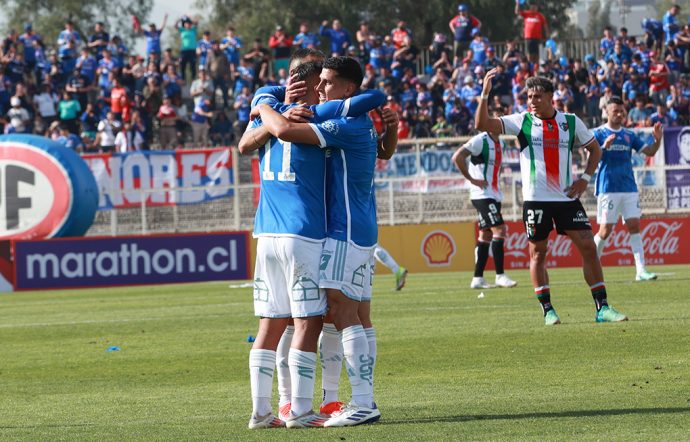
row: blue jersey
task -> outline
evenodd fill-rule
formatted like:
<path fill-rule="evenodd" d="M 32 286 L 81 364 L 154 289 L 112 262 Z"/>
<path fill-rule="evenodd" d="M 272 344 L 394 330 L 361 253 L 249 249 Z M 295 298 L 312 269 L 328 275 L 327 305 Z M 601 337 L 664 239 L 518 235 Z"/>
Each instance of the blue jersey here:
<path fill-rule="evenodd" d="M 615 131 L 604 125 L 593 130 L 595 137 L 602 147 L 605 141 L 611 134 L 615 134 L 616 138 L 608 149 L 602 148 L 602 157 L 599 163 L 595 186 L 595 195 L 606 193 L 625 192 L 629 193 L 638 191 L 633 172 L 632 161 L 632 150 L 639 152 L 645 145 L 644 141 L 632 130 L 624 128 Z"/>
<path fill-rule="evenodd" d="M 320 140 L 320 147 L 329 148 L 327 156 L 327 213 L 327 237 L 354 244 L 360 247 L 372 247 L 376 244 L 378 235 L 374 183 L 374 172 L 377 154 L 378 135 L 369 116 L 365 114 L 358 117 L 346 117 L 310 124 Z"/>
<path fill-rule="evenodd" d="M 287 235 L 322 241 L 326 236 L 326 199 L 325 190 L 326 164 L 325 151 L 317 146 L 286 142 L 273 138 L 259 150 L 261 181 L 261 195 L 255 218 L 254 236 Z M 347 100 L 334 100 L 310 108 L 314 113 L 313 121 L 320 122 L 345 115 L 353 115 L 357 112 L 361 113 L 383 104 L 385 97 L 382 92 L 365 93 Z M 252 105 L 266 103 L 282 111 L 291 106 L 281 105 L 280 100 L 284 97 L 285 87 L 265 87 L 258 90 Z M 254 119 L 250 127 L 256 127 L 261 123 Z"/>
<path fill-rule="evenodd" d="M 161 54 L 161 47 L 160 43 L 161 37 L 161 31 L 157 30 L 155 31 L 143 31 L 146 38 L 146 51 L 147 55 L 154 54 Z"/>

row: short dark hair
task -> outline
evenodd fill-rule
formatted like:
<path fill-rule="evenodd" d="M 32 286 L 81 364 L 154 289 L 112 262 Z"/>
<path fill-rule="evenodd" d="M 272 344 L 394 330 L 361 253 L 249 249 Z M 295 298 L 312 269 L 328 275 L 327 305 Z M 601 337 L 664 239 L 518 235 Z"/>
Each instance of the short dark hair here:
<path fill-rule="evenodd" d="M 624 103 L 620 96 L 613 96 L 611 97 L 610 97 L 607 104 L 622 105 L 624 105 Z"/>
<path fill-rule="evenodd" d="M 359 88 L 363 80 L 363 74 L 361 66 L 357 60 L 351 57 L 343 56 L 336 57 L 333 57 L 326 59 L 323 65 L 323 69 L 330 69 L 336 71 L 338 76 L 355 84 Z"/>
<path fill-rule="evenodd" d="M 295 50 L 290 58 L 290 65 L 294 60 L 298 59 L 302 60 L 311 57 L 318 58 L 322 60 L 326 58 L 325 54 L 320 50 L 312 48 L 300 48 Z"/>
<path fill-rule="evenodd" d="M 296 67 L 291 73 L 292 76 L 294 76 L 295 81 L 304 81 L 308 78 L 313 75 L 320 75 L 322 68 L 322 63 L 313 61 L 303 63 Z"/>
<path fill-rule="evenodd" d="M 526 80 L 526 85 L 527 89 L 530 89 L 541 92 L 552 93 L 554 92 L 554 86 L 552 82 L 547 78 L 538 76 L 530 77 Z"/>

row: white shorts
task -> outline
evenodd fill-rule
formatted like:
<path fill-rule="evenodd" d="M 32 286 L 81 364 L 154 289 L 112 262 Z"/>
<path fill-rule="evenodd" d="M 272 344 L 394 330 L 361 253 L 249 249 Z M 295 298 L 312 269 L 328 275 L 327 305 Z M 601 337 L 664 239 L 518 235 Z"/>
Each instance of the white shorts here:
<path fill-rule="evenodd" d="M 621 215 L 623 218 L 624 222 L 632 218 L 641 218 L 641 211 L 639 201 L 639 194 L 635 192 L 607 193 L 598 195 L 597 214 L 597 224 L 616 224 Z"/>
<path fill-rule="evenodd" d="M 319 266 L 323 243 L 291 237 L 258 237 L 257 252 L 254 276 L 254 305 L 255 315 L 260 317 L 277 318 L 294 317 L 298 318 L 324 315 L 327 309 L 325 292 L 319 288 Z"/>
<path fill-rule="evenodd" d="M 357 301 L 367 301 L 371 299 L 373 276 L 373 255 L 374 247 L 368 248 L 361 248 L 344 241 L 327 238 L 321 254 L 320 278 L 319 287 L 339 290 L 350 299 Z"/>

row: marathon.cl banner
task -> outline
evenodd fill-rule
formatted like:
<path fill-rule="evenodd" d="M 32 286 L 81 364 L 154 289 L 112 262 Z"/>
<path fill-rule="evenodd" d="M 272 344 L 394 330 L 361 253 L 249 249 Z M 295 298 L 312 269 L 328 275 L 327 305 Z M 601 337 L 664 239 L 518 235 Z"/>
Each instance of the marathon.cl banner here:
<path fill-rule="evenodd" d="M 233 190 L 229 187 L 233 182 L 231 148 L 209 148 L 211 149 L 166 151 L 146 151 L 123 153 L 83 155 L 84 159 L 93 173 L 98 184 L 100 193 L 99 210 L 121 208 L 140 207 L 144 197 L 146 206 L 193 204 L 231 196 Z M 185 190 L 170 191 L 175 188 L 181 188 Z"/>
<path fill-rule="evenodd" d="M 53 289 L 198 282 L 218 280 L 243 280 L 249 278 L 250 265 L 249 260 L 249 232 L 233 232 L 229 233 L 188 234 L 95 238 L 72 238 L 14 242 L 14 286 L 16 290 L 39 289 Z"/>
<path fill-rule="evenodd" d="M 690 218 L 642 218 L 641 225 L 646 263 L 650 265 L 675 264 L 690 264 L 690 241 L 683 240 L 682 235 L 690 229 Z M 529 261 L 528 242 L 523 222 L 505 222 L 508 229 L 505 245 L 505 269 L 529 269 Z M 602 253 L 601 261 L 604 266 L 626 266 L 635 264 L 630 245 L 630 236 L 624 226 L 618 224 L 615 229 Z M 549 251 L 547 257 L 547 267 L 579 267 L 583 264 L 581 257 L 571 240 L 566 235 L 556 235 L 554 229 L 549 238 Z M 591 220 L 594 233 L 599 229 L 595 222 Z M 493 260 L 490 258 L 487 268 L 493 268 Z"/>
<path fill-rule="evenodd" d="M 683 127 L 669 127 L 664 129 L 664 144 L 666 163 L 670 165 L 690 165 L 690 126 Z M 690 208 L 690 169 L 686 170 L 668 170 L 666 173 L 667 195 L 668 209 Z"/>

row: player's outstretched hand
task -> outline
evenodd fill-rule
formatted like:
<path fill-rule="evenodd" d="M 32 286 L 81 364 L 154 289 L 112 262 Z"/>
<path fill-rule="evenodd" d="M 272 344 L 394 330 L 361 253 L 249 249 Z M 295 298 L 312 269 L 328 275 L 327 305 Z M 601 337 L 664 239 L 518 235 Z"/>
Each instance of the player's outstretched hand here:
<path fill-rule="evenodd" d="M 492 81 L 498 71 L 498 69 L 497 68 L 493 68 L 487 72 L 484 78 L 483 85 L 483 94 L 485 95 L 489 93 L 491 91 L 492 87 Z"/>
<path fill-rule="evenodd" d="M 566 195 L 570 198 L 580 198 L 586 189 L 588 184 L 587 180 L 582 179 L 578 179 L 565 189 Z"/>
<path fill-rule="evenodd" d="M 616 134 L 611 134 L 606 138 L 602 147 L 605 149 L 609 149 L 611 146 L 616 137 Z"/>
<path fill-rule="evenodd" d="M 307 93 L 306 81 L 294 81 L 294 78 L 291 78 L 286 88 L 286 99 L 288 103 L 295 103 Z"/>
<path fill-rule="evenodd" d="M 283 114 L 284 117 L 293 122 L 302 123 L 308 123 L 313 116 L 313 112 L 308 108 L 304 106 L 295 106 L 285 111 Z"/>

